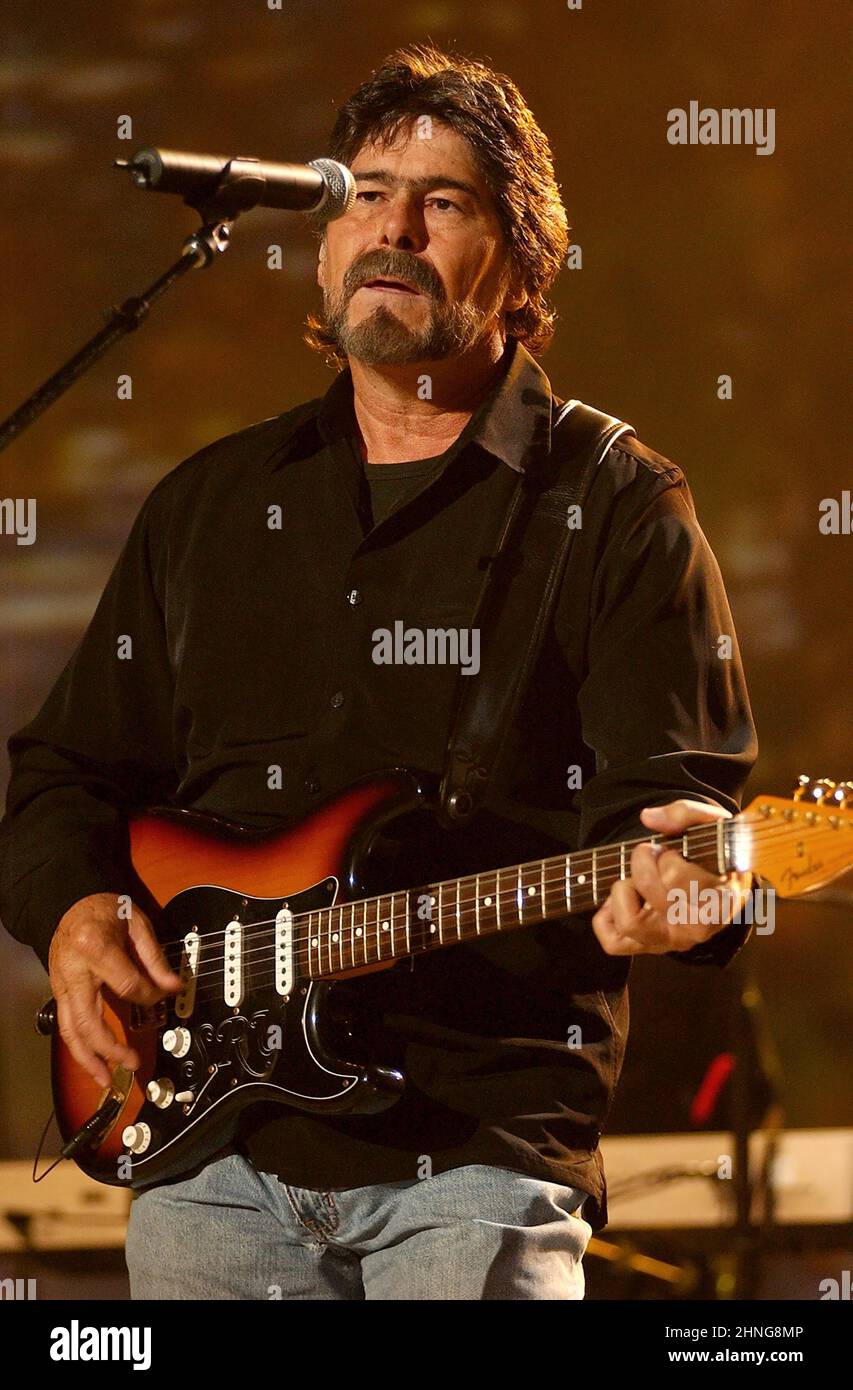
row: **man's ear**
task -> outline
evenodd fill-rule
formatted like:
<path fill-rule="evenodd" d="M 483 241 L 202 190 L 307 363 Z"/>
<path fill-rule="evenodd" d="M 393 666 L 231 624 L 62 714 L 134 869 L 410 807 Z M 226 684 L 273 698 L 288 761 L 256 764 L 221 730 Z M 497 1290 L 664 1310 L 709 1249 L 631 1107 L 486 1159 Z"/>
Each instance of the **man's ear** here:
<path fill-rule="evenodd" d="M 522 287 L 519 280 L 513 275 L 507 287 L 502 305 L 502 312 L 513 312 L 522 308 L 528 301 L 527 291 Z"/>
<path fill-rule="evenodd" d="M 325 289 L 326 242 L 325 235 L 321 239 L 320 243 L 317 270 L 317 283 L 321 289 Z"/>

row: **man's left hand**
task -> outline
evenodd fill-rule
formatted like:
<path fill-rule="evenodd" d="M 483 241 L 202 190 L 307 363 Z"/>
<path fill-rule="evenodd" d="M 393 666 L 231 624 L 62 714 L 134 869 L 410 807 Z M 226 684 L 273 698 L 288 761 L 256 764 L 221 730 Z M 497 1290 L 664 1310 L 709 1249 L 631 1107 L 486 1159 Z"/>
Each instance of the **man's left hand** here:
<path fill-rule="evenodd" d="M 631 852 L 629 878 L 615 882 L 607 899 L 592 919 L 592 926 L 604 951 L 610 955 L 663 954 L 672 951 L 686 951 L 711 937 L 729 923 L 745 904 L 752 886 L 751 873 L 713 874 L 686 859 L 674 849 L 662 849 L 644 841 Z M 662 806 L 644 808 L 640 820 L 656 835 L 680 835 L 690 826 L 731 818 L 728 810 L 684 798 Z M 686 894 L 686 903 L 709 902 L 708 888 L 719 897 L 718 910 L 701 914 L 712 919 L 712 925 L 691 920 L 697 916 L 695 908 L 688 913 L 688 922 L 684 922 L 684 913 L 672 910 L 680 898 L 679 889 Z"/>

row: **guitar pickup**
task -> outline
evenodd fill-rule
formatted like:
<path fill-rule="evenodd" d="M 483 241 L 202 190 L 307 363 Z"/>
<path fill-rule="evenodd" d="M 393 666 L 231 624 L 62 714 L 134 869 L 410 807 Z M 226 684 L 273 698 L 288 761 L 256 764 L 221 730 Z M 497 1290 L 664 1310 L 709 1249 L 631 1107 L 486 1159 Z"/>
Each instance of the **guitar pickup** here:
<path fill-rule="evenodd" d="M 276 915 L 275 924 L 275 987 L 278 994 L 286 999 L 293 991 L 294 986 L 293 913 L 287 906 L 283 906 Z"/>
<path fill-rule="evenodd" d="M 238 1007 L 242 1002 L 244 993 L 243 984 L 243 925 L 235 918 L 226 927 L 224 937 L 224 1001 L 230 1007 Z"/>

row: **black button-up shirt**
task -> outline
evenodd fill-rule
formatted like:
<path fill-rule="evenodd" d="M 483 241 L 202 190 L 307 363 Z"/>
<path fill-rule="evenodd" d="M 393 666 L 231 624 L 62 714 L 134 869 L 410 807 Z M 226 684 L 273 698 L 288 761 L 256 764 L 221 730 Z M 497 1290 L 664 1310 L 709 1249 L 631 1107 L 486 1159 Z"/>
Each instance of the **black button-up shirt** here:
<path fill-rule="evenodd" d="M 12 775 L 0 849 L 0 908 L 7 928 L 46 961 L 51 936 L 63 911 L 87 893 L 128 890 L 126 811 L 168 800 L 261 827 L 299 817 L 362 774 L 400 764 L 440 774 L 457 678 L 453 665 L 376 664 L 373 637 L 380 628 L 467 628 L 519 474 L 547 454 L 555 399 L 545 372 L 523 348 L 510 340 L 494 387 L 432 475 L 406 492 L 375 527 L 357 437 L 350 372 L 341 373 L 324 397 L 211 444 L 172 471 L 148 496 L 81 644 L 36 718 L 10 740 Z M 737 810 L 757 745 L 725 590 L 680 469 L 632 438 L 622 438 L 606 457 L 594 481 L 537 669 L 507 742 L 483 811 L 469 827 L 446 834 L 421 826 L 416 835 L 424 882 L 647 833 L 638 819 L 642 806 L 687 796 Z M 383 1115 L 335 1120 L 272 1107 L 247 1111 L 239 1139 L 259 1167 L 316 1190 L 400 1180 L 469 1163 L 492 1163 L 580 1187 L 593 1195 L 584 1213 L 598 1227 L 607 1214 L 598 1141 L 622 1064 L 627 1032 L 627 961 L 603 953 L 585 916 L 460 945 L 357 982 L 378 1044 L 404 1065 L 410 1083 L 403 1099 Z M 725 963 L 748 933 L 734 925 L 690 956 Z M 732 637 L 732 656 L 718 655 L 723 635 Z"/>

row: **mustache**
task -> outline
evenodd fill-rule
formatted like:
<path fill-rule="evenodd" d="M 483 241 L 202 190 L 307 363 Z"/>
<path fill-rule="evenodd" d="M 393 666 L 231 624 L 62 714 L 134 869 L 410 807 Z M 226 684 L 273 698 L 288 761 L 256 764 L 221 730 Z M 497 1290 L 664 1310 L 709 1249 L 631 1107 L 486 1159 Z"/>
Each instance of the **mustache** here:
<path fill-rule="evenodd" d="M 367 281 L 378 278 L 399 278 L 430 297 L 440 300 L 445 298 L 444 288 L 437 276 L 426 263 L 413 256 L 390 250 L 378 250 L 367 253 L 351 265 L 345 273 L 342 285 L 344 296 L 347 300 Z"/>

